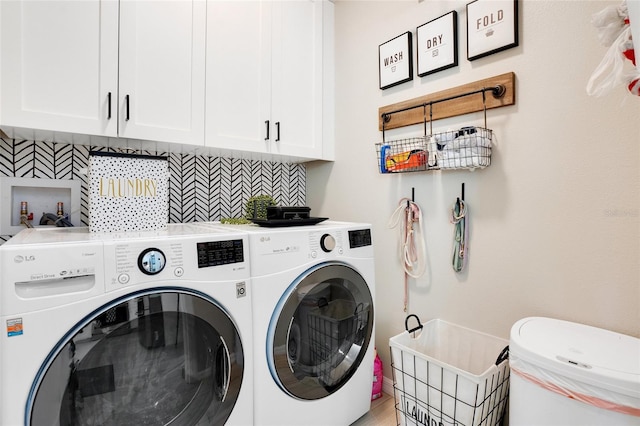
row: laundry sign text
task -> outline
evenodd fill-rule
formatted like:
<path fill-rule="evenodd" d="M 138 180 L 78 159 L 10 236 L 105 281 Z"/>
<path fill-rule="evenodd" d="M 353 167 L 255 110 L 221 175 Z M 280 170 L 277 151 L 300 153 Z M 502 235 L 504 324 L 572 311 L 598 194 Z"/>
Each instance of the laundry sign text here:
<path fill-rule="evenodd" d="M 133 197 L 156 197 L 158 193 L 158 183 L 155 179 L 145 178 L 99 178 L 98 193 L 100 197 L 116 198 Z"/>
<path fill-rule="evenodd" d="M 394 65 L 397 63 L 402 61 L 404 57 L 404 51 L 400 51 L 395 53 L 388 57 L 384 58 L 384 66 L 387 67 Z M 392 69 L 392 72 L 395 72 L 395 69 Z"/>
<path fill-rule="evenodd" d="M 413 399 L 402 396 L 401 398 L 402 406 L 402 410 L 405 417 L 410 418 L 412 422 L 407 422 L 407 424 L 414 424 L 426 426 L 458 426 L 460 423 L 446 421 L 442 415 L 438 416 L 431 413 L 429 407 L 422 406 L 419 402 Z"/>
<path fill-rule="evenodd" d="M 488 27 L 501 23 L 505 18 L 505 11 L 502 9 L 498 9 L 476 19 L 476 30 L 481 30 Z"/>
<path fill-rule="evenodd" d="M 435 48 L 443 44 L 443 34 L 439 34 L 431 38 L 426 39 L 425 47 L 426 49 L 430 49 Z"/>

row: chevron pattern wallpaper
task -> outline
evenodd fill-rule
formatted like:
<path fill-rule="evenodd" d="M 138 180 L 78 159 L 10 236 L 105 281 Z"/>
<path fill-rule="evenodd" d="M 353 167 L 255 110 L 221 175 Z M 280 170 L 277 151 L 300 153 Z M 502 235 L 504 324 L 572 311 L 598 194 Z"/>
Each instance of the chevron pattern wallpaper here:
<path fill-rule="evenodd" d="M 302 164 L 284 163 L 215 157 L 188 154 L 142 151 L 137 154 L 168 156 L 169 160 L 169 222 L 180 223 L 220 220 L 225 217 L 243 217 L 246 202 L 250 197 L 260 195 L 271 195 L 279 205 L 304 206 L 306 201 L 306 167 Z M 0 138 L 0 176 L 81 180 L 81 217 L 82 225 L 88 226 L 88 191 L 86 171 L 90 151 L 124 152 L 117 148 Z M 0 235 L 0 244 L 12 236 Z"/>

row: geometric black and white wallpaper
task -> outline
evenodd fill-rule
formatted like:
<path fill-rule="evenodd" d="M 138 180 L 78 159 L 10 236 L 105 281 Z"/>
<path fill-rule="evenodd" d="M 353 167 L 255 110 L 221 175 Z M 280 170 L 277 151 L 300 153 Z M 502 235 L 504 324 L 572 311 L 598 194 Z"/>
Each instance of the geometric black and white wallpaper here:
<path fill-rule="evenodd" d="M 181 223 L 219 220 L 226 217 L 243 217 L 246 202 L 251 196 L 270 195 L 282 206 L 304 206 L 306 201 L 306 169 L 304 164 L 284 163 L 177 153 L 154 152 L 146 150 L 133 152 L 127 149 L 126 153 L 166 156 L 169 160 L 169 223 Z M 88 189 L 86 172 L 90 151 L 124 152 L 117 148 L 4 138 L 0 138 L 0 172 L 1 176 L 77 180 L 81 180 L 81 225 L 88 226 Z M 12 236 L 0 236 L 0 245 Z"/>

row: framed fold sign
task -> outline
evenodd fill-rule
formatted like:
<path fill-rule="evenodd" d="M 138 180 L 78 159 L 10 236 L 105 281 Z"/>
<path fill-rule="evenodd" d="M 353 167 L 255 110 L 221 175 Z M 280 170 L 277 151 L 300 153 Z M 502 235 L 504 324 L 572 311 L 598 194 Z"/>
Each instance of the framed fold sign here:
<path fill-rule="evenodd" d="M 385 89 L 409 81 L 413 79 L 412 48 L 412 32 L 407 32 L 379 45 L 379 73 L 380 89 Z"/>
<path fill-rule="evenodd" d="M 444 15 L 422 25 L 417 28 L 417 73 L 420 77 L 450 68 L 458 65 L 458 58 L 457 17 L 457 12 L 453 11 Z"/>
<path fill-rule="evenodd" d="M 466 5 L 467 19 L 467 56 L 470 61 L 483 57 L 514 47 L 518 46 L 518 0 L 476 0 Z"/>

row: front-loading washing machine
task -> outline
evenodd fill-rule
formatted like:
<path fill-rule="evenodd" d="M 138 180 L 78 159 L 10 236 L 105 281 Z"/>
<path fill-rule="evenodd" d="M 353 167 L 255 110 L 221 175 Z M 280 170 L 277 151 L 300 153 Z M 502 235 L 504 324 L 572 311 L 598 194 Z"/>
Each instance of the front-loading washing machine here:
<path fill-rule="evenodd" d="M 0 398 L 2 405 L 0 425 L 17 425 L 247 425 L 253 422 L 252 308 L 247 238 L 245 234 L 192 224 L 174 224 L 165 230 L 107 234 L 90 234 L 87 228 L 26 229 L 0 247 L 0 314 L 3 331 L 0 341 Z"/>
<path fill-rule="evenodd" d="M 370 410 L 374 354 L 374 260 L 370 225 L 341 222 L 326 222 L 311 226 L 297 226 L 277 228 L 241 226 L 249 234 L 254 310 L 254 417 L 256 425 L 349 425 Z"/>

